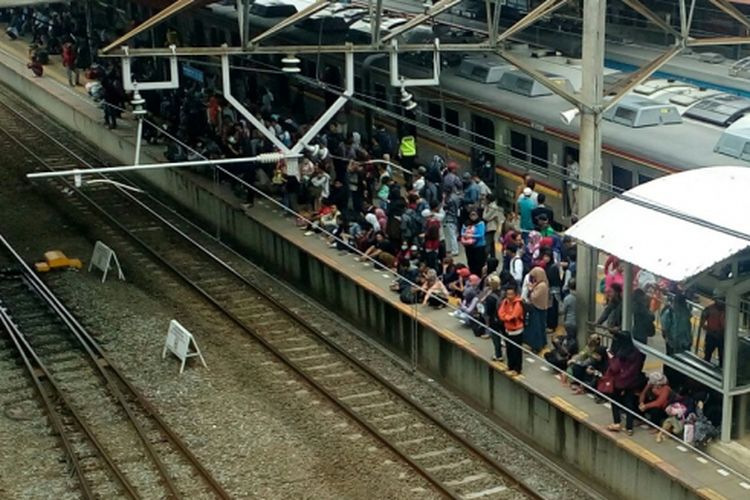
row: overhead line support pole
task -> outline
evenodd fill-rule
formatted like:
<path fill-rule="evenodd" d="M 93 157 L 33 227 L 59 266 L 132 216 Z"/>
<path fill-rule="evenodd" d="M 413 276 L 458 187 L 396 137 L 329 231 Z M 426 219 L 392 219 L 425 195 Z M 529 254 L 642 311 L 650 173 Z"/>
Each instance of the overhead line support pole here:
<path fill-rule="evenodd" d="M 581 117 L 579 163 L 579 174 L 582 185 L 600 186 L 602 178 L 601 129 L 601 107 L 603 100 L 603 74 L 605 43 L 605 26 L 606 0 L 584 0 L 582 56 L 582 65 L 583 76 L 581 90 Z M 578 335 L 579 341 L 585 344 L 588 334 L 588 322 L 593 320 L 596 306 L 595 294 L 596 268 L 596 252 L 586 245 L 578 245 L 576 270 Z M 598 192 L 593 189 L 581 189 L 577 200 L 579 217 L 583 217 L 594 209 L 598 204 Z"/>

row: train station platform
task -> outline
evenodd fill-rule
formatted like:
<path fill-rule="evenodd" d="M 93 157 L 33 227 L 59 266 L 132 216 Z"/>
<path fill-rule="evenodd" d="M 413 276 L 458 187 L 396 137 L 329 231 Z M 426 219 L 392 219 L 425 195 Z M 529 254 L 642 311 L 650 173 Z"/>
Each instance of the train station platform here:
<path fill-rule="evenodd" d="M 388 288 L 392 277 L 354 260 L 352 255 L 338 253 L 315 235 L 307 236 L 268 201 L 260 202 L 246 214 L 239 207 L 239 201 L 229 188 L 189 172 L 170 170 L 142 173 L 144 179 L 195 215 L 195 220 L 257 262 L 281 276 L 325 304 L 402 358 L 413 361 L 419 370 L 443 384 L 516 431 L 539 448 L 561 459 L 617 498 L 654 498 L 674 500 L 692 498 L 725 499 L 750 498 L 748 450 L 735 442 L 729 445 L 739 458 L 730 465 L 698 453 L 671 439 L 658 445 L 651 434 L 638 428 L 633 436 L 608 432 L 605 427 L 612 421 L 609 404 L 598 404 L 588 396 L 574 396 L 563 387 L 539 358 L 525 354 L 523 375 L 510 376 L 502 363 L 491 362 L 491 341 L 478 338 L 445 311 L 404 304 Z M 134 126 L 126 117 L 115 131 L 104 128 L 102 112 L 81 87 L 71 88 L 56 57 L 41 78 L 33 78 L 26 67 L 27 49 L 23 42 L 2 40 L 0 44 L 0 81 L 25 96 L 38 107 L 124 163 L 132 163 L 135 147 Z M 142 163 L 162 162 L 164 146 L 144 146 Z M 727 452 L 719 442 L 709 450 L 713 455 Z"/>

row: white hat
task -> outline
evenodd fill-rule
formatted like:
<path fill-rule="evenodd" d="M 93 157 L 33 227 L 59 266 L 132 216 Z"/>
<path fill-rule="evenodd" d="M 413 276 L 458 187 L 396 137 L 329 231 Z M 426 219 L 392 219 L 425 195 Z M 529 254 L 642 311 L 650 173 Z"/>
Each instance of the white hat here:
<path fill-rule="evenodd" d="M 532 190 L 530 187 L 526 187 L 525 189 L 524 187 L 523 194 L 524 196 L 529 197 L 532 195 Z"/>
<path fill-rule="evenodd" d="M 432 215 L 432 211 L 428 208 L 426 208 L 421 212 L 421 216 L 424 218 L 426 218 Z"/>

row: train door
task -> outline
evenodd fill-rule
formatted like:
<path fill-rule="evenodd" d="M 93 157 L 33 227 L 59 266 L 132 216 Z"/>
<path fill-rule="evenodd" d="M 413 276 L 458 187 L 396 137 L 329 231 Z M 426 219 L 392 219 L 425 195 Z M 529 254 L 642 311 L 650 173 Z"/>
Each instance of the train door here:
<path fill-rule="evenodd" d="M 484 182 L 494 189 L 496 176 L 494 175 L 495 155 L 495 124 L 491 119 L 474 114 L 472 114 L 471 119 L 472 142 L 475 146 L 471 150 L 471 157 L 475 171 L 477 171 Z"/>

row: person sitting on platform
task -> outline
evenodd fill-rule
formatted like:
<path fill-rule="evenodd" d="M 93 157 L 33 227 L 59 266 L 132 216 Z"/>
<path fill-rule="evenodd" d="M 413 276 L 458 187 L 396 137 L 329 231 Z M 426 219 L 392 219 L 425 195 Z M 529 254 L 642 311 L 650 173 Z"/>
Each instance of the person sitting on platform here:
<path fill-rule="evenodd" d="M 566 373 L 575 379 L 582 380 L 582 375 L 586 373 L 586 368 L 594 363 L 593 356 L 597 348 L 601 346 L 601 337 L 597 334 L 592 334 L 589 338 L 585 347 L 568 360 Z M 567 380 L 566 376 L 564 375 L 560 378 L 564 385 L 566 384 Z M 573 390 L 578 383 L 574 380 L 571 384 Z"/>
<path fill-rule="evenodd" d="M 597 387 L 599 381 L 607 370 L 609 363 L 609 356 L 605 347 L 601 346 L 597 346 L 591 352 L 587 361 L 582 364 L 575 363 L 568 367 L 568 373 L 572 373 L 576 380 L 571 383 L 572 393 L 581 395 L 587 392 L 586 388 L 592 388 Z M 600 402 L 603 400 L 596 394 L 595 401 Z"/>
<path fill-rule="evenodd" d="M 645 388 L 641 391 L 639 398 L 639 404 L 638 408 L 650 422 L 656 426 L 660 427 L 666 417 L 665 408 L 668 406 L 672 391 L 664 374 L 660 372 L 653 372 L 648 375 L 648 383 Z M 653 428 L 651 432 L 657 432 Z"/>
<path fill-rule="evenodd" d="M 575 330 L 566 332 L 565 336 L 557 336 L 552 339 L 552 350 L 544 354 L 545 360 L 557 368 L 562 371 L 566 370 L 569 362 L 578 351 L 578 344 Z"/>
<path fill-rule="evenodd" d="M 477 304 L 479 303 L 479 293 L 480 277 L 472 273 L 465 284 L 459 309 L 451 313 L 451 316 L 454 316 L 460 320 L 463 324 L 468 324 L 470 318 L 475 316 Z"/>
<path fill-rule="evenodd" d="M 375 234 L 375 242 L 365 252 L 364 256 L 359 257 L 355 260 L 362 262 L 369 262 L 370 259 L 374 259 L 378 263 L 388 268 L 392 267 L 395 258 L 394 253 L 395 251 L 392 244 L 381 231 Z"/>
<path fill-rule="evenodd" d="M 449 279 L 444 274 L 443 280 L 450 293 L 450 296 L 462 298 L 466 281 L 471 274 L 469 269 L 463 264 L 457 264 L 455 272 Z"/>
<path fill-rule="evenodd" d="M 444 308 L 447 304 L 449 294 L 447 289 L 441 280 L 438 278 L 437 273 L 434 269 L 428 268 L 426 274 L 425 283 L 423 284 L 422 289 L 424 293 L 422 304 L 437 308 Z"/>

